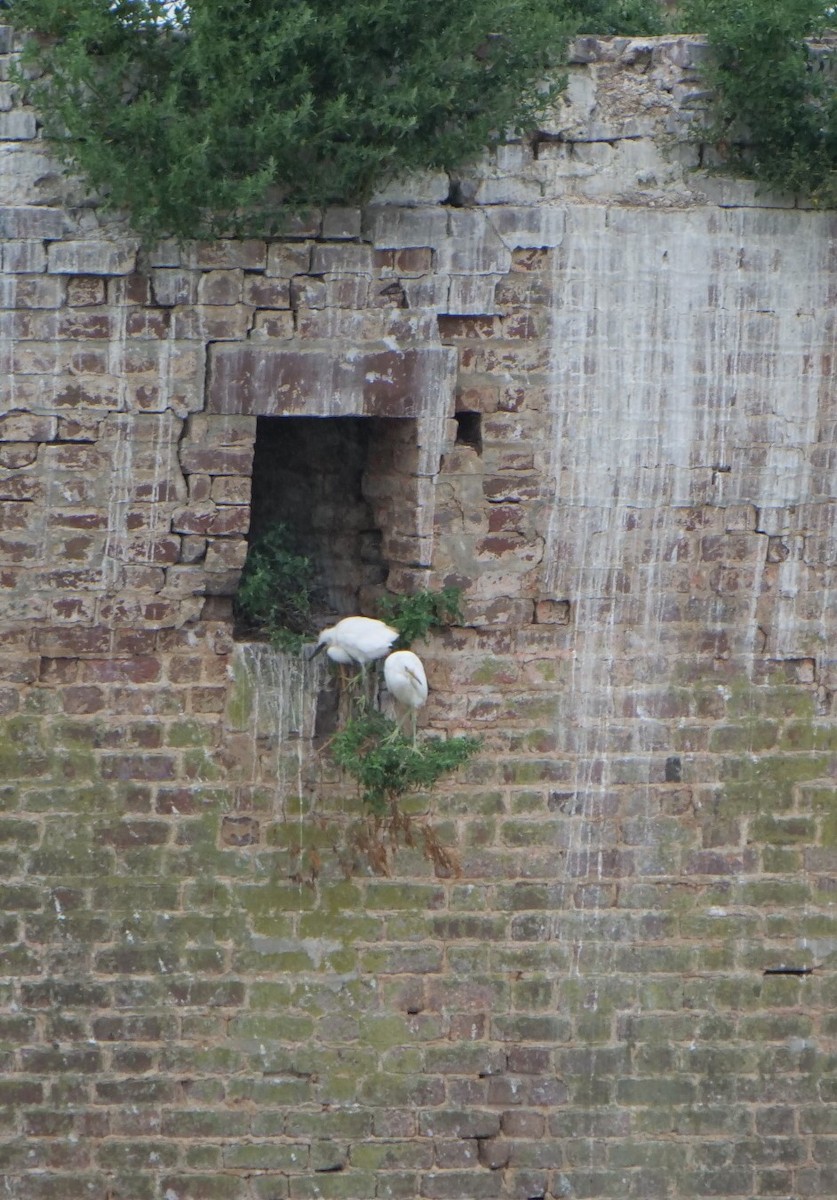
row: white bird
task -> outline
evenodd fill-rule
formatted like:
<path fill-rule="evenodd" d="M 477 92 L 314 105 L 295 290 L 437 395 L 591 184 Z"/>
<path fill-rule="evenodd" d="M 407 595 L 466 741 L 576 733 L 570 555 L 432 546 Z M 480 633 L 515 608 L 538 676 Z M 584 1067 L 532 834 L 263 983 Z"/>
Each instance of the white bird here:
<path fill-rule="evenodd" d="M 428 693 L 428 686 L 425 672 L 422 662 L 416 654 L 408 650 L 401 650 L 388 655 L 384 663 L 384 676 L 387 688 L 393 697 L 411 711 L 412 719 L 413 744 L 415 748 L 417 732 L 417 710 L 425 704 Z"/>
<path fill-rule="evenodd" d="M 371 662 L 387 655 L 399 635 L 398 630 L 392 628 L 381 621 L 361 616 L 350 616 L 342 619 L 335 625 L 321 631 L 314 654 L 319 654 L 324 648 L 330 660 L 340 664 L 358 663 L 363 670 Z"/>

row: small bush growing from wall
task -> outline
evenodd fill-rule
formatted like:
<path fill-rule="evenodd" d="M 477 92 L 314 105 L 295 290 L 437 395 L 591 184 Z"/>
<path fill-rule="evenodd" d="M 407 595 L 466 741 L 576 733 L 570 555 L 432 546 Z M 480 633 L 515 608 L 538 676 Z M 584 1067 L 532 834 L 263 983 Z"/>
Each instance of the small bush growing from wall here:
<path fill-rule="evenodd" d="M 26 86 L 67 164 L 81 171 L 106 205 L 130 211 L 135 228 L 149 241 L 167 233 L 186 238 L 209 233 L 279 230 L 288 211 L 333 203 L 361 202 L 392 177 L 427 168 L 454 169 L 510 129 L 531 130 L 561 84 L 542 82 L 564 60 L 567 43 L 574 32 L 660 33 L 659 0 L 446 0 L 346 0 L 340 6 L 321 0 L 282 4 L 269 0 L 202 0 L 193 4 L 146 0 L 9 0 L 14 23 L 39 35 L 27 43 L 24 62 L 38 73 Z"/>
<path fill-rule="evenodd" d="M 380 615 L 386 622 L 399 631 L 399 644 L 408 647 L 415 641 L 426 637 L 431 629 L 462 621 L 463 617 L 460 606 L 461 592 L 459 588 L 449 587 L 437 592 L 424 589 L 410 596 L 383 596 L 379 603 Z"/>
<path fill-rule="evenodd" d="M 709 133 L 729 164 L 771 188 L 801 194 L 826 208 L 837 204 L 837 92 L 832 71 L 818 68 L 805 39 L 816 36 L 835 23 L 834 5 L 823 0 L 691 0 L 683 8 L 678 24 L 708 34 L 713 56 L 705 76 L 713 91 L 713 123 Z"/>
<path fill-rule="evenodd" d="M 412 846 L 420 840 L 424 855 L 442 871 L 458 873 L 459 861 L 455 851 L 443 844 L 431 824 L 416 821 L 403 807 L 403 798 L 406 794 L 431 788 L 441 777 L 454 771 L 470 759 L 480 747 L 480 739 L 471 737 L 435 738 L 424 739 L 416 746 L 400 732 L 396 724 L 377 711 L 367 710 L 355 715 L 332 740 L 331 747 L 334 760 L 358 782 L 364 814 L 351 831 L 349 849 L 363 853 L 372 869 L 389 875 L 392 854 L 400 844 Z"/>
<path fill-rule="evenodd" d="M 237 624 L 245 633 L 268 637 L 274 648 L 299 653 L 304 642 L 316 634 L 312 613 L 314 582 L 312 560 L 294 549 L 291 531 L 285 523 L 277 522 L 270 526 L 251 544 L 234 601 L 234 608 Z"/>

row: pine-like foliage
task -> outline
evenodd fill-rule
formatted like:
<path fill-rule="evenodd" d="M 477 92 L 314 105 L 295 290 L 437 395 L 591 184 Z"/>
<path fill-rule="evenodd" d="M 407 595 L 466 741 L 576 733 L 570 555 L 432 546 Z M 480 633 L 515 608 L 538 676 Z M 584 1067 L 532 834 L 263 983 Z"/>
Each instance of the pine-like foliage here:
<path fill-rule="evenodd" d="M 455 770 L 476 753 L 480 745 L 479 739 L 465 736 L 446 739 L 426 738 L 417 749 L 398 729 L 396 724 L 373 709 L 353 717 L 331 741 L 332 753 L 336 762 L 356 778 L 362 790 L 363 801 L 373 813 L 383 814 L 387 804 L 408 792 L 432 787 L 442 776 Z"/>
<path fill-rule="evenodd" d="M 331 203 L 361 202 L 390 179 L 421 168 L 454 168 L 507 130 L 531 127 L 551 95 L 541 82 L 564 55 L 568 38 L 578 22 L 569 0 L 287 0 L 193 0 L 188 4 L 138 0 L 11 0 L 12 21 L 38 35 L 29 39 L 24 60 L 32 75 L 27 89 L 69 165 L 80 170 L 105 203 L 130 210 L 135 228 L 146 237 L 242 232 L 257 220 L 260 231 L 279 228 L 287 212 Z"/>

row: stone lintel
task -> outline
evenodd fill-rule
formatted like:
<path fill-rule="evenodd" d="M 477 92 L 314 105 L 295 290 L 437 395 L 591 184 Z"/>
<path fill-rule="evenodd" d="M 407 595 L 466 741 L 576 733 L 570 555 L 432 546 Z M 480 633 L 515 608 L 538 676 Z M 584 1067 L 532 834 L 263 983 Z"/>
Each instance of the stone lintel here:
<path fill-rule="evenodd" d="M 444 404 L 447 416 L 448 397 L 452 396 L 456 364 L 455 352 L 445 347 L 434 346 L 399 350 L 374 345 L 362 350 L 316 349 L 219 344 L 210 349 L 210 377 L 206 412 L 242 415 L 270 415 L 420 417 Z"/>

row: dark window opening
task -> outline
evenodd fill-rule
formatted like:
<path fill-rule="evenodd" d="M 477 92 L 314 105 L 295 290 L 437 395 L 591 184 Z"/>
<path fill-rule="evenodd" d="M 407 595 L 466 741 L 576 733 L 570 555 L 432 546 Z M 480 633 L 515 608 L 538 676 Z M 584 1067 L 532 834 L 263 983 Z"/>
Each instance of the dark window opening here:
<path fill-rule="evenodd" d="M 338 417 L 258 417 L 252 479 L 249 543 L 278 521 L 289 527 L 294 551 L 305 555 L 313 562 L 315 616 L 327 625 L 331 618 L 357 613 L 375 615 L 378 597 L 384 592 L 390 569 L 411 566 L 417 551 L 417 514 L 420 506 L 416 420 L 350 416 Z"/>
<path fill-rule="evenodd" d="M 362 491 L 373 432 L 371 420 L 359 417 L 290 417 L 262 417 L 258 418 L 252 482 L 249 542 L 253 542 L 265 529 L 276 522 L 285 522 L 293 534 L 297 551 L 310 557 L 314 567 L 317 606 L 327 613 L 345 614 L 358 611 L 361 592 L 384 582 L 387 570 L 382 554 L 382 536 L 371 507 Z"/>
<path fill-rule="evenodd" d="M 472 411 L 463 411 L 455 413 L 455 418 L 457 425 L 457 432 L 455 441 L 457 445 L 467 445 L 474 449 L 479 456 L 482 452 L 482 442 L 481 413 Z"/>

